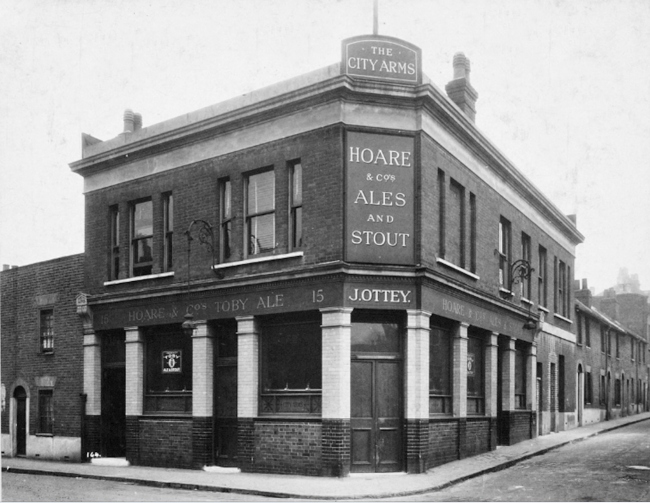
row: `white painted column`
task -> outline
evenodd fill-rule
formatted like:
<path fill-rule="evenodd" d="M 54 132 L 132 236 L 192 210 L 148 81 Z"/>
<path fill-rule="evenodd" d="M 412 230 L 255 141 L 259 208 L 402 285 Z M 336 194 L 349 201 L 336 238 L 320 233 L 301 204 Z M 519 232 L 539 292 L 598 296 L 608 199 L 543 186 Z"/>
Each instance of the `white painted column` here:
<path fill-rule="evenodd" d="M 214 335 L 207 322 L 202 320 L 196 322 L 192 338 L 192 415 L 195 417 L 211 417 L 213 414 L 213 368 L 214 354 L 213 349 Z"/>
<path fill-rule="evenodd" d="M 498 405 L 497 401 L 498 383 L 498 333 L 492 332 L 489 336 L 485 348 L 485 414 L 489 417 L 497 417 Z"/>
<path fill-rule="evenodd" d="M 238 324 L 237 333 L 238 341 L 237 390 L 237 411 L 238 417 L 247 418 L 257 417 L 258 413 L 259 381 L 259 324 L 257 320 L 254 316 L 245 316 L 236 318 Z"/>
<path fill-rule="evenodd" d="M 87 397 L 86 406 L 86 415 L 101 415 L 101 339 L 93 330 L 84 330 L 83 347 L 84 362 L 83 375 L 83 390 Z"/>
<path fill-rule="evenodd" d="M 429 415 L 429 356 L 430 334 L 429 322 L 431 313 L 419 310 L 407 310 L 406 359 L 406 394 L 405 419 L 428 419 Z"/>
<path fill-rule="evenodd" d="M 350 403 L 351 385 L 351 308 L 326 308 L 321 310 L 322 322 L 321 326 L 322 334 L 322 419 L 350 419 L 351 409 Z"/>
<path fill-rule="evenodd" d="M 126 392 L 125 411 L 126 416 L 139 416 L 143 414 L 144 365 L 144 337 L 142 331 L 137 327 L 125 327 L 126 337 L 126 384 L 125 388 Z"/>
<path fill-rule="evenodd" d="M 453 417 L 467 417 L 467 359 L 468 337 L 468 330 L 469 324 L 461 321 L 456 327 L 453 339 Z"/>

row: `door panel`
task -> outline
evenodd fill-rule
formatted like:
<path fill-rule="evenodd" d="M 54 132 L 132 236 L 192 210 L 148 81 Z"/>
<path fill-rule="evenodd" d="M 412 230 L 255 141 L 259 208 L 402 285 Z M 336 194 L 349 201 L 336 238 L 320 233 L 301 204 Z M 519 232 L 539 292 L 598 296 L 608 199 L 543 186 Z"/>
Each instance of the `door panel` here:
<path fill-rule="evenodd" d="M 17 427 L 16 431 L 17 451 L 17 455 L 26 455 L 26 439 L 27 435 L 26 422 L 26 397 L 16 398 L 17 412 Z"/>
<path fill-rule="evenodd" d="M 101 423 L 102 427 L 102 456 L 107 457 L 124 457 L 126 454 L 126 431 L 125 408 L 125 366 L 112 366 L 103 369 L 102 376 L 102 389 L 101 391 L 102 403 Z"/>
<path fill-rule="evenodd" d="M 351 394 L 352 405 L 351 410 L 352 472 L 388 472 L 402 470 L 403 444 L 402 440 L 401 395 L 401 361 L 394 359 L 380 359 L 364 358 L 353 360 L 351 366 L 352 387 Z"/>
<path fill-rule="evenodd" d="M 218 358 L 217 363 L 215 377 L 215 459 L 217 466 L 236 466 L 238 424 L 237 417 L 237 367 L 236 358 Z"/>

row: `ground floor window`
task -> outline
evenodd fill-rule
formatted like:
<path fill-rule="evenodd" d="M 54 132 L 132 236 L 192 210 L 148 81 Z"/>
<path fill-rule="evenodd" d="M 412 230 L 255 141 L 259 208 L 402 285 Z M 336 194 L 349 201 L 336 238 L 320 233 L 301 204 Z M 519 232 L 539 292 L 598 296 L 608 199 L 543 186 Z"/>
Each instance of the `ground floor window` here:
<path fill-rule="evenodd" d="M 146 413 L 191 413 L 192 407 L 192 338 L 184 335 L 179 324 L 153 327 L 145 329 L 145 402 L 144 407 Z"/>
<path fill-rule="evenodd" d="M 54 414 L 53 409 L 53 389 L 41 389 L 38 393 L 38 414 L 39 424 L 38 432 L 42 434 L 53 434 L 53 429 Z"/>
<path fill-rule="evenodd" d="M 593 390 L 592 377 L 591 372 L 585 372 L 585 380 L 584 401 L 585 405 L 592 404 L 592 396 Z"/>
<path fill-rule="evenodd" d="M 483 414 L 484 410 L 484 342 L 482 337 L 470 335 L 468 338 L 467 361 L 467 415 L 476 415 Z"/>
<path fill-rule="evenodd" d="M 437 320 L 432 317 L 430 331 L 430 347 L 429 380 L 430 414 L 451 414 L 452 410 L 452 398 L 453 394 L 452 389 L 451 367 L 452 357 L 452 333 L 450 325 L 443 320 Z"/>
<path fill-rule="evenodd" d="M 261 318 L 261 391 L 260 414 L 321 414 L 322 362 L 321 322 L 319 313 L 300 314 Z"/>
<path fill-rule="evenodd" d="M 526 354 L 523 347 L 516 347 L 515 356 L 515 409 L 526 409 Z"/>

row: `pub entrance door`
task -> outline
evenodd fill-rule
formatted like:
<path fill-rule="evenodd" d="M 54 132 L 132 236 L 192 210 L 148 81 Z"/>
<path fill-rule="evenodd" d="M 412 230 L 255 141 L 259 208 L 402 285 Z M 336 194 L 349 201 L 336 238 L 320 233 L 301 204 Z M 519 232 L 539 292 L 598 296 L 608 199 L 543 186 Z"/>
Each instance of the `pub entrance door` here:
<path fill-rule="evenodd" d="M 403 392 L 401 339 L 403 335 L 403 323 L 395 317 L 378 319 L 375 315 L 353 315 L 352 332 L 351 394 L 351 472 L 394 472 L 403 470 L 404 449 L 403 438 Z"/>
<path fill-rule="evenodd" d="M 125 362 L 126 357 L 125 350 L 125 335 L 123 331 L 116 331 L 103 334 L 101 338 L 102 344 L 101 418 L 101 456 L 106 457 L 126 457 L 126 423 L 125 410 L 126 385 Z"/>
<path fill-rule="evenodd" d="M 237 466 L 237 460 L 237 388 L 237 324 L 235 319 L 220 321 L 215 327 L 216 332 L 214 386 L 214 452 L 214 461 L 217 466 Z"/>

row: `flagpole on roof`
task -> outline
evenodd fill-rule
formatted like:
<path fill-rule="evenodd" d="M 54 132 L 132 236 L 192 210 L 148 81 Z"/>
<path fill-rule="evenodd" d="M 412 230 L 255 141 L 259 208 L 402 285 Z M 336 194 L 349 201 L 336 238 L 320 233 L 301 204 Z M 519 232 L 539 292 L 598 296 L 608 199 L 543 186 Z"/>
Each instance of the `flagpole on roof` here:
<path fill-rule="evenodd" d="M 376 35 L 378 34 L 378 0 L 373 0 L 373 34 Z"/>

